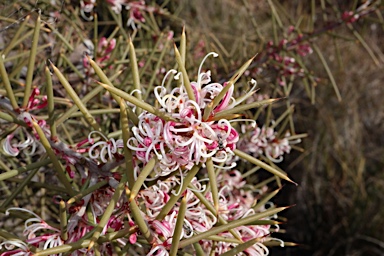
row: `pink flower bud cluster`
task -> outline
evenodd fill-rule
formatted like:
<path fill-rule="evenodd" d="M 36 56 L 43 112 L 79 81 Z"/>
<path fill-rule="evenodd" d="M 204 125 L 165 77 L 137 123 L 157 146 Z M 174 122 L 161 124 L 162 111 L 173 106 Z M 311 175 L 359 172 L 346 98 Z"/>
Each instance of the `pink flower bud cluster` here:
<path fill-rule="evenodd" d="M 103 68 L 107 65 L 111 55 L 112 51 L 115 49 L 116 45 L 116 39 L 113 38 L 109 40 L 107 38 L 103 37 L 99 40 L 99 42 L 97 48 L 97 52 L 95 62 L 102 68 Z M 91 67 L 88 60 L 87 56 L 83 56 L 82 58 L 83 68 L 85 69 L 85 73 L 87 77 L 88 77 L 95 72 L 94 71 Z M 94 47 L 92 42 L 88 40 L 87 41 L 87 47 L 92 48 L 87 50 L 89 50 L 89 56 L 93 56 L 93 49 Z"/>
<path fill-rule="evenodd" d="M 266 46 L 266 51 L 268 55 L 269 60 L 268 64 L 273 68 L 278 71 L 278 80 L 280 85 L 284 86 L 284 81 L 283 77 L 297 76 L 301 77 L 305 75 L 304 70 L 296 60 L 293 56 L 298 55 L 304 57 L 314 52 L 309 43 L 303 41 L 303 34 L 299 34 L 292 39 L 283 38 L 276 46 L 272 41 L 268 42 Z M 288 30 L 288 37 L 292 38 L 293 33 L 296 29 L 291 25 Z M 292 51 L 293 55 L 289 53 Z"/>
<path fill-rule="evenodd" d="M 288 50 L 292 50 L 294 49 L 297 54 L 301 56 L 305 56 L 312 53 L 313 51 L 309 44 L 296 44 L 292 48 L 293 44 L 289 47 L 287 47 L 288 41 L 285 39 L 283 39 L 276 48 L 271 40 L 267 45 L 267 50 L 270 61 L 270 65 L 279 72 L 279 76 L 282 77 L 289 77 L 293 75 L 296 76 L 304 76 L 304 69 L 297 63 L 296 59 L 283 53 L 282 49 Z M 300 40 L 300 36 L 294 40 L 295 42 Z M 282 80 L 280 77 L 280 81 Z"/>

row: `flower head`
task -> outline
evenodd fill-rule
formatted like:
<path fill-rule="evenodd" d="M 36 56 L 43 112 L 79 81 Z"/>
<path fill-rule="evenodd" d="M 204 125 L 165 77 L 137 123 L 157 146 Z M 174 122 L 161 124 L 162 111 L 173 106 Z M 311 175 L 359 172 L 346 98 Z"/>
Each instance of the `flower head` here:
<path fill-rule="evenodd" d="M 290 134 L 287 132 L 283 138 L 278 138 L 277 133 L 273 128 L 264 126 L 260 127 L 252 127 L 243 125 L 242 128 L 244 135 L 239 143 L 239 148 L 245 152 L 249 153 L 256 157 L 263 155 L 270 159 L 271 161 L 276 162 L 281 162 L 283 159 L 283 155 L 290 152 L 291 148 L 289 140 Z"/>
<path fill-rule="evenodd" d="M 199 68 L 197 81 L 191 83 L 190 85 L 194 94 L 195 100 L 189 99 L 186 88 L 182 81 L 180 86 L 175 88 L 168 93 L 164 86 L 165 80 L 170 74 L 176 74 L 178 71 L 170 70 L 166 75 L 162 85 L 155 88 L 155 96 L 160 106 L 161 111 L 166 113 L 176 121 L 166 121 L 155 115 L 145 111 L 140 114 L 138 126 L 132 129 L 134 136 L 128 140 L 128 147 L 132 150 L 136 152 L 137 159 L 146 164 L 152 157 L 157 157 L 159 161 L 156 170 L 157 175 L 162 176 L 166 175 L 180 168 L 185 169 L 191 169 L 193 165 L 201 163 L 204 164 L 208 158 L 212 158 L 213 162 L 217 164 L 225 163 L 232 154 L 232 151 L 236 148 L 236 144 L 239 139 L 239 135 L 228 120 L 222 119 L 217 121 L 205 120 L 203 119 L 205 109 L 219 94 L 225 86 L 231 86 L 221 101 L 212 111 L 214 114 L 232 107 L 237 104 L 235 99 L 232 97 L 233 91 L 233 85 L 216 83 L 211 83 L 210 71 L 205 72 L 201 72 L 203 61 Z M 217 53 L 209 53 L 204 60 L 210 55 L 217 56 Z M 178 73 L 174 79 L 179 79 L 182 74 Z"/>

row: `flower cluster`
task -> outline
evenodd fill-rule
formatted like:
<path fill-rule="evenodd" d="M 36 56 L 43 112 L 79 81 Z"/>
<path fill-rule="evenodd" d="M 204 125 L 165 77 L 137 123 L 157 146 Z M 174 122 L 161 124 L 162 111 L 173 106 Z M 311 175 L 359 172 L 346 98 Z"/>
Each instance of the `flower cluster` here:
<path fill-rule="evenodd" d="M 6 216 L 12 211 L 19 211 L 26 212 L 35 216 L 25 221 L 25 228 L 23 234 L 26 238 L 25 242 L 17 240 L 11 240 L 5 241 L 0 244 L 0 251 L 3 245 L 8 251 L 1 254 L 1 256 L 10 255 L 33 255 L 29 248 L 31 246 L 44 249 L 56 247 L 65 244 L 63 240 L 60 236 L 60 230 L 47 224 L 41 217 L 34 213 L 28 210 L 21 208 L 9 208 L 6 212 Z"/>
<path fill-rule="evenodd" d="M 136 158 L 145 164 L 155 155 L 159 161 L 156 171 L 158 175 L 163 176 L 179 169 L 190 169 L 196 164 L 205 163 L 208 158 L 212 158 L 213 162 L 218 165 L 226 162 L 232 155 L 232 151 L 236 148 L 236 144 L 239 139 L 239 135 L 228 120 L 222 119 L 215 121 L 203 118 L 205 109 L 222 90 L 226 85 L 231 86 L 219 104 L 213 109 L 212 113 L 218 113 L 223 110 L 231 108 L 237 104 L 235 99 L 232 97 L 233 91 L 233 85 L 215 83 L 211 83 L 210 71 L 202 72 L 200 67 L 197 81 L 190 84 L 195 100 L 190 99 L 182 80 L 180 86 L 174 89 L 168 94 L 163 81 L 163 85 L 155 88 L 155 96 L 160 106 L 160 110 L 175 120 L 170 121 L 166 121 L 151 113 L 144 111 L 139 117 L 139 122 L 138 126 L 132 129 L 133 137 L 129 139 L 127 146 L 136 153 Z M 174 70 L 169 71 L 164 79 L 171 73 L 177 73 Z M 183 74 L 178 73 L 176 79 Z"/>
<path fill-rule="evenodd" d="M 254 127 L 250 126 L 242 125 L 242 131 L 244 135 L 241 139 L 238 144 L 239 149 L 243 151 L 256 157 L 265 156 L 269 159 L 274 162 L 281 162 L 283 159 L 283 155 L 290 152 L 291 148 L 289 140 L 290 134 L 288 131 L 283 138 L 278 138 L 277 133 L 273 128 L 264 126 L 260 127 Z"/>
<path fill-rule="evenodd" d="M 112 138 L 110 140 L 101 133 L 97 131 L 94 131 L 89 134 L 88 139 L 87 141 L 92 144 L 92 146 L 88 148 L 89 157 L 92 159 L 99 159 L 100 157 L 101 162 L 106 163 L 114 158 L 114 155 L 118 154 L 117 150 L 124 147 L 122 139 L 116 140 Z M 101 136 L 103 140 L 95 142 L 93 138 L 92 137 L 93 134 L 97 134 Z"/>
<path fill-rule="evenodd" d="M 68 221 L 68 227 L 65 233 L 67 237 L 63 238 L 63 231 L 46 223 L 42 218 L 33 212 L 22 208 L 9 208 L 6 213 L 7 215 L 12 211 L 19 211 L 26 212 L 35 216 L 25 221 L 25 228 L 22 234 L 26 237 L 26 241 L 12 240 L 7 240 L 0 244 L 0 249 L 4 246 L 7 251 L 0 255 L 32 255 L 31 248 L 47 249 L 56 247 L 61 245 L 78 241 L 83 238 L 85 234 L 89 233 L 99 221 L 109 203 L 109 201 L 113 194 L 114 190 L 111 186 L 106 186 L 85 197 L 77 204 L 68 208 L 71 215 Z M 120 230 L 123 226 L 123 214 L 114 214 L 109 221 L 102 234 L 106 232 L 108 228 L 115 230 Z M 107 243 L 100 246 L 98 249 L 103 255 L 112 255 L 111 246 Z M 79 249 L 70 255 L 94 255 L 94 250 Z M 126 206 L 122 202 L 117 204 L 116 211 L 118 210 L 123 213 Z M 85 210 L 88 206 L 95 218 L 90 219 Z M 117 240 L 124 244 L 128 241 L 125 240 Z"/>
<path fill-rule="evenodd" d="M 279 71 L 279 77 L 287 77 L 294 75 L 295 76 L 304 76 L 304 70 L 297 62 L 295 58 L 287 56 L 281 54 L 281 50 L 277 51 L 273 45 L 271 40 L 267 45 L 267 50 L 269 53 L 269 59 L 271 60 L 271 64 L 275 69 Z M 305 56 L 312 53 L 312 48 L 307 44 L 301 44 L 303 45 L 298 45 L 295 49 L 297 53 L 302 56 Z M 284 47 L 288 42 L 287 40 L 282 40 L 279 45 L 278 48 Z M 281 86 L 283 79 L 279 78 L 280 84 Z"/>
<path fill-rule="evenodd" d="M 179 208 L 178 203 L 162 221 L 156 220 L 156 216 L 160 213 L 163 205 L 168 201 L 170 192 L 172 188 L 172 182 L 168 180 L 145 190 L 140 193 L 140 197 L 146 202 L 146 209 L 148 216 L 148 221 L 158 244 L 152 248 L 150 255 L 166 255 L 172 243 L 172 235 L 175 228 L 176 218 Z M 219 204 L 219 210 L 218 214 L 226 221 L 232 221 L 244 218 L 255 213 L 253 207 L 257 200 L 253 193 L 249 190 L 244 189 L 245 182 L 238 171 L 233 171 L 222 174 L 218 178 L 218 186 L 220 199 Z M 210 230 L 218 222 L 217 215 L 209 211 L 200 201 L 193 192 L 205 192 L 206 187 L 194 177 L 191 183 L 194 189 L 188 189 L 184 195 L 187 199 L 187 208 L 184 219 L 183 230 L 181 234 L 181 238 L 188 238 L 197 233 L 201 233 Z M 261 243 L 267 238 L 270 233 L 271 225 L 251 225 L 247 226 L 241 226 L 234 229 L 237 235 L 244 241 L 260 237 L 260 241 L 245 251 L 250 255 L 268 255 L 268 249 Z M 219 255 L 235 247 L 236 243 L 226 242 L 217 242 L 214 247 L 211 240 L 203 240 L 199 242 L 206 253 L 211 252 L 212 248 L 215 248 L 215 255 Z M 232 234 L 228 232 L 224 232 L 217 235 L 234 239 Z M 211 204 L 212 202 L 212 196 L 209 191 L 205 196 Z"/>
<path fill-rule="evenodd" d="M 125 7 L 125 9 L 129 11 L 129 17 L 127 22 L 127 26 L 134 28 L 132 29 L 136 29 L 136 24 L 145 22 L 145 19 L 142 13 L 143 12 L 154 12 L 156 8 L 148 6 L 147 6 L 144 0 L 137 1 L 121 0 L 107 0 L 107 2 L 113 7 L 111 7 L 114 12 L 118 14 L 122 11 L 123 7 Z"/>
<path fill-rule="evenodd" d="M 129 13 L 129 17 L 126 25 L 135 29 L 137 28 L 136 24 L 145 22 L 144 16 L 142 12 L 155 12 L 156 8 L 149 6 L 147 6 L 144 0 L 135 1 L 127 0 L 107 0 L 106 2 L 110 5 L 112 10 L 117 14 L 121 13 L 123 9 L 127 9 Z M 94 19 L 92 14 L 96 4 L 96 0 L 80 0 L 80 14 L 84 19 L 90 21 Z"/>
<path fill-rule="evenodd" d="M 12 211 L 23 211 L 33 215 L 34 217 L 26 220 L 23 234 L 27 239 L 23 241 L 15 240 L 7 240 L 0 244 L 0 250 L 3 246 L 7 251 L 0 255 L 32 255 L 31 248 L 47 249 L 78 241 L 87 233 L 91 232 L 105 211 L 115 191 L 113 186 L 105 186 L 84 197 L 74 205 L 70 206 L 68 210 L 70 215 L 65 237 L 63 231 L 48 224 L 38 215 L 28 210 L 20 208 L 11 208 L 7 210 L 7 215 Z M 148 255 L 168 255 L 173 240 L 180 203 L 175 205 L 163 219 L 157 219 L 158 215 L 169 200 L 173 189 L 178 185 L 173 176 L 141 191 L 135 200 L 143 202 L 143 215 L 154 238 L 151 248 L 141 246 L 137 239 L 141 234 L 137 232 L 116 240 L 122 248 L 129 243 L 140 253 Z M 253 208 L 257 200 L 256 194 L 245 188 L 245 182 L 238 171 L 231 171 L 218 176 L 218 186 L 220 199 L 218 213 L 225 221 L 232 221 L 244 218 L 256 212 Z M 202 184 L 204 180 L 198 181 L 195 177 L 191 183 L 192 188 L 187 189 L 183 196 L 187 198 L 187 208 L 180 238 L 190 238 L 192 235 L 210 230 L 218 221 L 217 215 L 209 210 L 198 198 L 194 193 L 205 193 L 206 186 Z M 261 243 L 269 238 L 271 225 L 247 225 L 233 229 L 243 242 L 259 237 L 261 241 L 244 251 L 250 255 L 268 255 L 268 249 Z M 115 208 L 102 233 L 123 230 L 127 225 L 131 227 L 135 226 L 127 201 L 123 195 L 117 203 Z M 237 244 L 230 242 L 218 242 L 215 246 L 215 255 L 219 255 L 235 247 Z M 105 242 L 97 248 L 104 255 L 113 255 L 113 250 L 110 242 Z M 207 253 L 213 248 L 212 241 L 203 240 L 199 243 Z M 93 255 L 93 250 L 79 249 L 70 255 Z M 233 239 L 233 235 L 227 231 L 217 235 Z M 208 201 L 213 204 L 211 192 L 207 192 L 205 196 Z M 90 214 L 85 214 L 87 207 L 92 213 L 93 219 L 89 219 Z M 262 208 L 257 210 L 257 212 L 266 210 Z"/>
<path fill-rule="evenodd" d="M 96 4 L 96 0 L 80 0 L 80 13 L 83 18 L 88 21 L 89 21 L 93 20 L 93 16 L 92 13 L 94 8 Z"/>

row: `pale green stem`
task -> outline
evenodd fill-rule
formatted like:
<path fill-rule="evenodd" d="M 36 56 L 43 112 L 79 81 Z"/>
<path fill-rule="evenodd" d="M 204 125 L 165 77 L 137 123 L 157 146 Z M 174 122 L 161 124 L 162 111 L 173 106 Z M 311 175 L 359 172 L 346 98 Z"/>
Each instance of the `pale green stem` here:
<path fill-rule="evenodd" d="M 270 209 L 265 211 L 261 213 L 259 213 L 246 217 L 242 219 L 236 220 L 223 225 L 217 227 L 213 227 L 213 228 L 205 232 L 196 235 L 190 238 L 185 239 L 181 241 L 180 240 L 179 248 L 183 248 L 198 241 L 206 239 L 210 236 L 212 235 L 216 235 L 220 233 L 224 232 L 237 227 L 246 225 L 260 219 L 271 216 L 275 214 L 288 208 L 289 207 L 278 207 L 280 208 Z"/>
<path fill-rule="evenodd" d="M 66 240 L 68 239 L 67 224 L 68 224 L 67 219 L 67 215 L 65 202 L 61 200 L 59 205 L 60 209 L 60 215 L 59 213 L 60 221 L 60 229 L 61 233 L 60 237 L 64 240 Z"/>
<path fill-rule="evenodd" d="M 105 74 L 102 70 L 97 64 L 96 62 L 92 60 L 88 55 L 87 58 L 90 64 L 94 70 L 95 72 L 104 84 L 109 85 L 109 86 L 114 88 L 114 87 L 112 83 L 108 77 Z M 117 102 L 121 101 L 120 100 L 116 95 L 112 94 L 112 96 L 115 100 Z"/>
<path fill-rule="evenodd" d="M 53 87 L 51 74 L 49 69 L 46 65 L 45 69 L 46 83 L 46 89 L 48 105 L 48 110 L 49 122 L 51 134 L 51 138 L 55 138 L 57 136 L 57 132 L 55 123 L 54 110 L 54 100 Z"/>
<path fill-rule="evenodd" d="M 323 55 L 320 50 L 317 46 L 317 45 L 313 43 L 312 46 L 313 50 L 315 51 L 324 67 L 327 73 L 331 83 L 333 87 L 336 94 L 337 98 L 339 102 L 342 100 L 340 93 L 335 80 L 331 71 Z"/>
<path fill-rule="evenodd" d="M 245 173 L 242 174 L 242 178 L 245 178 L 251 175 L 260 169 L 260 168 L 259 166 L 255 166 L 255 167 Z"/>
<path fill-rule="evenodd" d="M 263 242 L 264 245 L 269 247 L 276 246 L 282 246 L 282 243 L 280 241 L 270 240 L 271 241 L 267 241 Z M 289 246 L 297 246 L 300 245 L 292 242 L 284 242 L 283 240 L 283 245 L 284 247 Z"/>
<path fill-rule="evenodd" d="M 117 109 L 99 109 L 89 110 L 89 113 L 93 115 L 98 115 L 109 114 L 120 113 L 120 109 L 116 108 Z M 76 112 L 70 115 L 71 119 L 73 117 L 80 117 L 84 115 L 79 111 L 80 112 Z M 40 116 L 43 117 L 45 116 Z M 84 102 L 84 99 L 83 100 Z"/>
<path fill-rule="evenodd" d="M 196 256 L 204 256 L 206 255 L 200 244 L 197 242 L 192 244 L 194 245 L 193 246 L 195 250 Z"/>
<path fill-rule="evenodd" d="M 84 190 L 72 197 L 67 201 L 68 206 L 69 205 L 80 200 L 85 196 L 95 191 L 108 184 L 108 182 L 107 180 L 103 180 Z"/>
<path fill-rule="evenodd" d="M 0 174 L 0 181 L 9 179 L 22 173 L 32 170 L 36 168 L 39 168 L 48 164 L 51 163 L 51 159 L 45 159 L 34 163 L 30 164 L 26 166 L 18 168 L 15 170 L 13 170 L 6 172 Z"/>
<path fill-rule="evenodd" d="M 158 72 L 163 64 L 163 59 L 166 53 L 168 53 L 169 42 L 171 41 L 167 40 L 166 41 L 158 59 L 155 67 L 153 70 L 152 76 L 149 82 L 144 98 L 147 99 L 149 94 L 152 93 L 153 93 L 153 85 L 156 79 L 157 77 L 158 79 Z"/>
<path fill-rule="evenodd" d="M 49 192 L 53 192 L 62 194 L 66 194 L 67 192 L 67 190 L 63 187 L 47 183 L 31 181 L 29 183 L 30 187 L 37 188 L 42 188 L 48 190 Z M 23 179 L 14 178 L 10 178 L 6 180 L 10 182 L 22 183 L 25 180 Z"/>
<path fill-rule="evenodd" d="M 64 122 L 66 120 L 73 115 L 75 116 L 79 115 L 75 113 L 78 109 L 78 107 L 77 105 L 73 105 L 72 107 L 63 114 L 57 119 L 56 124 L 58 126 Z M 97 87 L 96 87 L 85 96 L 82 99 L 83 106 L 85 104 L 99 93 L 101 92 L 103 88 Z M 92 110 L 88 112 L 92 113 Z"/>
<path fill-rule="evenodd" d="M 157 51 L 153 50 L 150 55 L 146 58 L 146 61 L 143 68 L 140 69 L 140 76 L 141 78 L 147 69 L 152 63 L 152 59 L 153 59 L 156 52 Z M 153 49 L 158 49 L 160 44 L 161 42 L 162 44 L 162 40 L 159 39 L 154 46 Z"/>
<path fill-rule="evenodd" d="M 17 240 L 20 239 L 16 236 L 3 229 L 0 229 L 0 237 L 4 238 L 6 240 Z"/>
<path fill-rule="evenodd" d="M 33 177 L 35 176 L 39 169 L 35 169 L 28 174 L 14 191 L 12 191 L 12 194 L 6 198 L 6 199 L 2 204 L 0 207 L 1 208 L 6 208 L 12 201 L 14 199 L 25 189 Z"/>
<path fill-rule="evenodd" d="M 290 126 L 290 130 L 292 134 L 295 134 L 295 130 L 293 116 L 291 113 L 288 117 L 289 122 Z M 291 106 L 294 106 L 290 104 L 290 100 L 288 96 L 290 92 L 287 90 L 289 90 L 285 84 L 283 88 L 287 96 L 286 101 L 287 110 L 289 110 Z"/>
<path fill-rule="evenodd" d="M 69 196 L 70 195 L 75 197 L 76 193 L 72 188 L 72 186 L 67 177 L 64 169 L 61 164 L 58 160 L 55 153 L 52 148 L 49 142 L 44 133 L 38 124 L 34 121 L 32 121 L 34 128 L 38 134 L 39 135 L 41 144 L 43 145 L 48 155 L 52 162 L 54 169 L 56 172 L 60 181 L 68 191 Z"/>
<path fill-rule="evenodd" d="M 59 31 L 55 29 L 55 27 L 49 22 L 44 23 L 53 31 L 53 34 L 57 36 L 66 46 L 69 50 L 69 51 L 73 52 L 74 50 L 72 46 L 63 36 Z"/>
<path fill-rule="evenodd" d="M 265 106 L 263 105 L 271 104 L 281 99 L 266 99 L 268 100 L 264 100 L 256 102 L 255 102 L 248 104 L 237 106 L 233 108 L 225 110 L 219 112 L 215 115 L 213 116 L 212 120 L 219 120 L 224 118 L 229 115 L 240 113 L 242 113 L 247 110 L 250 109 Z"/>
<path fill-rule="evenodd" d="M 4 57 L 4 62 L 6 62 L 23 59 L 25 57 L 29 55 L 29 51 L 23 51 L 19 53 L 14 55 L 10 55 L 9 57 L 5 58 Z M 53 46 L 49 43 L 42 45 L 38 47 L 37 46 L 36 52 L 40 52 L 39 51 L 51 46 Z M 10 73 L 12 74 L 10 77 L 14 76 L 15 74 L 19 74 L 19 72 L 12 71 L 14 72 Z M 20 65 L 19 67 L 19 71 L 23 66 L 24 68 L 24 65 Z M 29 61 L 29 59 L 27 59 L 25 63 L 28 63 Z"/>
<path fill-rule="evenodd" d="M 26 124 L 15 117 L 7 114 L 3 112 L 0 112 L 0 119 L 2 119 L 8 121 L 8 122 L 17 124 L 21 126 L 27 127 Z"/>
<path fill-rule="evenodd" d="M 72 99 L 79 109 L 84 115 L 84 117 L 88 124 L 90 124 L 93 128 L 93 129 L 97 131 L 101 131 L 101 129 L 99 125 L 82 102 L 81 100 L 67 80 L 59 70 L 51 63 L 52 69 L 53 67 L 54 72 L 59 79 L 59 80 L 64 87 L 68 94 Z"/>
<path fill-rule="evenodd" d="M 18 24 L 19 22 L 19 20 L 17 20 L 10 18 L 2 16 L 0 16 L 0 20 L 2 20 L 12 24 Z M 34 28 L 35 26 L 31 24 L 26 24 L 27 27 Z M 48 29 L 44 28 L 42 28 L 42 30 L 49 33 L 50 32 L 52 32 Z"/>
<path fill-rule="evenodd" d="M 276 11 L 276 9 L 272 1 L 273 0 L 267 0 L 268 3 L 271 9 L 272 15 L 276 20 L 280 28 L 283 28 L 283 24 L 280 18 L 279 17 L 278 13 L 280 12 Z"/>
<path fill-rule="evenodd" d="M 294 105 L 290 105 L 284 113 L 280 115 L 278 119 L 276 120 L 275 121 L 270 127 L 270 128 L 274 129 L 287 115 L 293 113 L 294 109 Z"/>
<path fill-rule="evenodd" d="M 290 179 L 289 179 L 287 175 L 283 173 L 269 165 L 263 162 L 258 159 L 251 156 L 237 149 L 233 150 L 234 154 L 247 161 L 261 167 L 262 168 L 275 175 L 283 179 L 293 183 L 296 185 L 298 184 L 296 183 Z"/>
<path fill-rule="evenodd" d="M 134 178 L 134 174 L 133 161 L 132 152 L 127 146 L 128 139 L 131 137 L 130 132 L 129 121 L 125 102 L 122 99 L 120 102 L 120 118 L 122 133 L 124 148 L 125 166 L 126 174 L 128 182 L 128 186 L 131 190 L 135 182 Z"/>
<path fill-rule="evenodd" d="M 259 208 L 263 206 L 275 196 L 281 189 L 282 188 L 279 188 L 272 192 L 267 195 L 260 200 L 258 201 L 256 205 L 252 207 L 255 211 L 258 210 L 259 210 Z"/>
<path fill-rule="evenodd" d="M 22 107 L 25 108 L 28 104 L 32 86 L 33 74 L 34 73 L 35 61 L 37 53 L 37 47 L 39 39 L 39 34 L 41 25 L 40 12 L 39 12 L 37 20 L 35 24 L 35 26 L 30 53 L 27 72 L 25 85 L 24 96 Z"/>
<path fill-rule="evenodd" d="M 175 227 L 174 232 L 172 236 L 172 242 L 170 250 L 170 256 L 175 256 L 177 255 L 178 247 L 180 240 L 183 228 L 185 215 L 187 207 L 187 200 L 186 196 L 184 196 L 181 201 L 178 213 Z"/>
<path fill-rule="evenodd" d="M 176 46 L 175 44 L 174 47 L 175 55 L 179 70 L 182 74 L 183 84 L 187 92 L 188 98 L 193 101 L 196 101 L 193 90 L 191 86 L 189 78 L 185 67 L 183 64 L 182 58 L 180 55 L 179 51 Z"/>
<path fill-rule="evenodd" d="M 33 254 L 35 256 L 44 256 L 57 255 L 62 253 L 71 252 L 80 249 L 85 248 L 89 245 L 91 241 L 89 240 L 81 240 L 81 241 L 73 243 L 63 245 L 51 248 L 45 250 L 39 251 Z"/>
<path fill-rule="evenodd" d="M 130 202 L 134 200 L 140 190 L 141 187 L 145 181 L 145 180 L 153 170 L 154 167 L 157 161 L 156 162 L 156 157 L 154 157 L 150 159 L 150 160 L 144 167 L 141 171 L 139 175 L 133 185 L 130 194 L 129 202 L 130 200 Z"/>
<path fill-rule="evenodd" d="M 208 201 L 206 197 L 200 192 L 196 190 L 196 186 L 195 188 L 192 184 L 189 186 L 195 189 L 191 191 L 195 194 L 195 195 L 200 201 L 212 214 L 217 215 L 218 221 L 219 224 L 222 225 L 227 224 L 227 222 L 221 215 L 217 213 L 214 207 L 210 201 Z M 233 236 L 235 238 L 240 242 L 242 241 L 240 235 L 239 237 L 238 233 L 231 229 L 229 231 Z"/>
<path fill-rule="evenodd" d="M 76 74 L 81 80 L 84 80 L 84 76 L 76 67 L 66 56 L 66 54 L 60 54 L 60 56 L 64 61 Z"/>
<path fill-rule="evenodd" d="M 142 101 L 138 100 L 136 97 L 132 96 L 125 92 L 112 86 L 106 85 L 108 84 L 99 83 L 99 84 L 112 93 L 112 94 L 122 98 L 139 107 L 157 116 L 166 121 L 175 121 L 175 119 L 168 115 L 151 105 Z"/>
<path fill-rule="evenodd" d="M 10 41 L 7 47 L 6 47 L 2 53 L 2 55 L 7 56 L 10 51 L 16 46 L 18 45 L 17 40 L 24 29 L 26 24 L 29 22 L 30 16 L 31 15 L 27 15 L 24 20 L 19 27 L 16 33 L 12 38 L 11 43 Z"/>
<path fill-rule="evenodd" d="M 140 77 L 138 69 L 137 60 L 134 46 L 132 40 L 130 39 L 128 43 L 129 45 L 129 50 L 131 69 L 132 75 L 134 88 L 139 91 L 134 93 L 135 97 L 139 100 L 142 101 L 142 94 L 140 93 L 138 93 L 143 91 L 142 90 L 140 82 Z M 140 113 L 140 110 L 139 112 L 136 113 Z"/>
<path fill-rule="evenodd" d="M 254 56 L 254 57 L 247 61 L 231 78 L 227 84 L 214 99 L 210 105 L 209 104 L 209 108 L 207 107 L 204 112 L 204 120 L 207 120 L 210 115 L 212 110 L 217 106 L 231 87 L 234 86 L 237 81 L 241 76 L 247 69 L 252 62 L 256 56 Z"/>
<path fill-rule="evenodd" d="M 33 255 L 36 256 L 46 256 L 63 253 L 70 252 L 79 249 L 85 248 L 90 244 L 90 240 L 86 239 L 83 240 L 80 240 L 76 242 L 55 247 L 40 251 L 39 251 Z M 136 232 L 136 228 L 125 228 L 125 229 L 115 232 L 109 233 L 104 236 L 100 237 L 97 242 L 100 244 L 105 242 L 109 242 L 125 236 L 128 236 L 133 233 Z"/>
<path fill-rule="evenodd" d="M 117 15 L 109 6 L 108 9 L 111 15 L 116 22 L 120 30 L 120 31 L 125 39 L 128 40 L 129 36 L 126 31 L 126 28 L 123 26 L 122 21 L 122 16 L 121 14 Z"/>
<path fill-rule="evenodd" d="M 93 31 L 93 38 L 94 50 L 93 55 L 95 59 L 97 58 L 98 40 L 98 16 L 96 12 L 94 12 L 93 21 L 94 21 L 93 26 L 94 30 Z"/>
<path fill-rule="evenodd" d="M 182 34 L 180 40 L 180 48 L 181 62 L 184 67 L 186 66 L 186 41 L 185 26 L 183 26 Z"/>
<path fill-rule="evenodd" d="M 95 231 L 91 239 L 90 238 L 91 241 L 88 247 L 89 251 L 93 246 L 100 236 L 103 229 L 104 229 L 108 222 L 115 209 L 115 207 L 119 200 L 125 188 L 125 184 L 127 180 L 127 179 L 126 175 L 123 175 L 120 182 L 115 190 L 115 191 L 110 201 L 110 202 L 105 210 L 103 215 L 100 220 L 98 224 L 95 228 Z"/>
<path fill-rule="evenodd" d="M 156 218 L 158 220 L 163 220 L 165 216 L 167 216 L 178 200 L 183 194 L 186 189 L 201 168 L 201 167 L 200 163 L 199 165 L 195 165 L 187 174 L 183 179 L 183 181 L 181 189 L 179 189 L 180 185 L 175 187 L 175 191 L 181 191 L 176 195 L 172 194 L 169 200 L 164 206 L 161 211 Z"/>
<path fill-rule="evenodd" d="M 0 168 L 3 170 L 1 171 L 9 172 L 12 170 L 0 159 Z"/>
<path fill-rule="evenodd" d="M 18 109 L 19 107 L 18 105 L 11 86 L 7 72 L 4 65 L 4 57 L 2 54 L 0 57 L 0 74 L 3 81 L 3 84 L 5 88 L 9 99 L 13 108 L 14 109 Z"/>
<path fill-rule="evenodd" d="M 260 189 L 262 188 L 271 182 L 275 180 L 276 180 L 276 176 L 273 176 L 259 183 L 254 186 L 254 189 Z"/>
<path fill-rule="evenodd" d="M 135 223 L 139 228 L 139 229 L 145 238 L 148 242 L 149 243 L 153 243 L 153 237 L 149 228 L 146 221 L 143 219 L 141 210 L 139 208 L 135 200 L 132 200 L 130 203 L 130 209 L 133 217 L 135 221 Z M 127 190 L 126 188 L 126 196 L 129 197 L 130 197 L 128 188 Z"/>
<path fill-rule="evenodd" d="M 208 158 L 206 162 L 206 166 L 210 183 L 210 187 L 212 195 L 213 202 L 215 209 L 215 215 L 218 215 L 219 207 L 219 199 L 217 182 L 217 178 L 214 167 L 213 163 L 212 158 Z"/>
<path fill-rule="evenodd" d="M 220 256 L 233 256 L 237 255 L 242 254 L 242 252 L 252 246 L 256 243 L 262 240 L 264 238 L 262 237 L 258 237 L 254 238 L 236 246 L 237 247 L 230 249 L 232 250 L 227 251 Z"/>

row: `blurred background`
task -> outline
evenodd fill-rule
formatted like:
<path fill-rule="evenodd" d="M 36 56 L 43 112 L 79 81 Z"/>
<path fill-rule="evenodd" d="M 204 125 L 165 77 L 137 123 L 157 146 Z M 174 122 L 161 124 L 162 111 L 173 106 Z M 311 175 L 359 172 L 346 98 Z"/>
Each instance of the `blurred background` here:
<path fill-rule="evenodd" d="M 309 54 L 301 59 L 308 70 L 308 75 L 315 78 L 315 97 L 311 97 L 305 89 L 305 81 L 299 77 L 295 79 L 289 99 L 295 106 L 294 120 L 296 132 L 309 134 L 302 142 L 303 152 L 293 151 L 280 166 L 300 185 L 296 187 L 288 183 L 276 197 L 275 202 L 278 206 L 295 205 L 281 214 L 288 219 L 282 226 L 286 233 L 275 235 L 286 241 L 296 242 L 300 246 L 289 248 L 274 248 L 270 255 L 384 255 L 384 71 L 384 42 L 383 3 L 372 1 L 339 1 L 335 0 L 309 1 L 235 1 L 225 0 L 221 1 L 187 0 L 181 2 L 180 15 L 185 21 L 190 40 L 204 40 L 204 44 L 208 49 L 218 51 L 224 56 L 224 62 L 235 70 L 237 60 L 244 61 L 255 54 L 259 54 L 256 60 L 257 66 L 266 69 L 255 76 L 260 88 L 260 93 L 265 93 L 272 89 L 276 72 L 263 57 L 269 41 L 278 42 L 285 38 L 289 40 L 289 26 L 294 26 L 301 31 L 303 35 L 309 37 L 308 44 L 319 49 L 331 72 L 340 94 L 339 101 L 325 66 L 316 52 Z M 365 8 L 367 13 L 362 15 L 354 22 L 339 23 L 345 13 Z"/>

